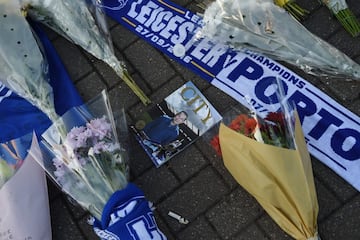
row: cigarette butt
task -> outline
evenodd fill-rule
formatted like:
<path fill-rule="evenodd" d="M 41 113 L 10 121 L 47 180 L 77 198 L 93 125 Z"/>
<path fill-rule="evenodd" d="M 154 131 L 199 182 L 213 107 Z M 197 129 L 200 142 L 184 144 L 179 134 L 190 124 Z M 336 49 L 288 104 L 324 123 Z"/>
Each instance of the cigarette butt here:
<path fill-rule="evenodd" d="M 175 219 L 179 221 L 179 223 L 183 224 L 187 224 L 190 222 L 181 216 L 171 211 L 169 211 L 168 214 L 169 216 L 174 218 Z"/>

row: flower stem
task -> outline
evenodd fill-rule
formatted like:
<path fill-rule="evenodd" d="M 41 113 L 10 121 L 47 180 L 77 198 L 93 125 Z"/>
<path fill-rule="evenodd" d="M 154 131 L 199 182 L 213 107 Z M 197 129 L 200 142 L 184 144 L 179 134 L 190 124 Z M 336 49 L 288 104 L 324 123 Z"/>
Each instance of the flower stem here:
<path fill-rule="evenodd" d="M 125 82 L 132 90 L 140 99 L 144 105 L 147 105 L 151 103 L 151 101 L 141 89 L 139 88 L 130 75 L 127 70 L 123 70 L 121 78 L 125 81 Z"/>
<path fill-rule="evenodd" d="M 278 0 L 274 0 L 274 3 L 279 6 L 283 8 L 290 13 L 293 17 L 299 21 L 300 21 L 306 18 L 309 13 L 309 11 L 301 7 L 293 0 L 284 1 Z"/>
<path fill-rule="evenodd" d="M 341 10 L 336 14 L 335 15 L 338 20 L 347 32 L 351 34 L 353 38 L 359 36 L 360 32 L 360 24 L 356 17 L 354 15 L 352 11 L 348 8 Z"/>

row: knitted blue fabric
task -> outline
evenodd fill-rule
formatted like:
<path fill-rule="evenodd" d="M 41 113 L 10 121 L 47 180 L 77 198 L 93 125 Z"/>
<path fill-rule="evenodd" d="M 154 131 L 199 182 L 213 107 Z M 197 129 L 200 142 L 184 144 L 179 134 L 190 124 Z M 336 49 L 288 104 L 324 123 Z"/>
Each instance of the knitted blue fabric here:
<path fill-rule="evenodd" d="M 93 226 L 95 232 L 102 240 L 165 240 L 167 239 L 163 233 L 158 229 L 153 213 L 149 206 L 149 202 L 145 198 L 143 193 L 136 185 L 129 183 L 125 189 L 117 191 L 110 197 L 103 210 L 101 221 L 95 219 Z"/>

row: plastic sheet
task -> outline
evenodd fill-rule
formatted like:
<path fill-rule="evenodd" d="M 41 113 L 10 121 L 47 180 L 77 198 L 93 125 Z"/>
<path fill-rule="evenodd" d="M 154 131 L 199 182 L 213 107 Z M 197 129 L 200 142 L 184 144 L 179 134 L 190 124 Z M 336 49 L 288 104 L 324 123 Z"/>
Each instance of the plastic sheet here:
<path fill-rule="evenodd" d="M 307 73 L 322 76 L 339 76 L 349 80 L 353 79 L 360 80 L 360 65 L 355 62 L 343 53 L 323 40 L 311 33 L 283 9 L 277 6 L 270 0 L 217 0 L 209 5 L 205 10 L 204 15 L 204 25 L 198 36 L 207 36 L 213 39 L 227 44 L 240 51 L 247 49 L 263 54 L 275 60 L 287 62 L 301 69 Z"/>
<path fill-rule="evenodd" d="M 80 1 L 64 0 L 60 1 L 54 0 L 19 0 L 24 12 L 32 19 L 43 23 L 70 41 L 78 45 L 91 54 L 109 65 L 116 73 L 119 77 L 123 79 L 126 83 L 142 101 L 145 104 L 151 102 L 130 76 L 126 69 L 125 64 L 118 59 L 115 55 L 109 32 L 107 26 L 105 16 L 101 10 L 97 5 L 102 1 L 96 1 L 78 0 Z"/>
<path fill-rule="evenodd" d="M 37 36 L 33 33 L 28 23 L 21 13 L 20 8 L 16 1 L 0 1 L 0 11 L 1 19 L 0 30 L 1 34 L 0 41 L 0 80 L 5 86 L 30 102 L 42 111 L 53 121 L 58 117 L 55 111 L 52 88 L 49 83 L 48 63 L 42 50 L 41 43 L 37 40 Z"/>
<path fill-rule="evenodd" d="M 120 190 L 126 187 L 128 183 L 129 174 L 127 150 L 123 148 L 118 139 L 115 122 L 106 92 L 104 90 L 102 94 L 92 100 L 83 106 L 72 108 L 61 117 L 60 122 L 54 124 L 42 134 L 40 142 L 41 151 L 30 151 L 31 156 L 39 163 L 55 183 L 67 194 L 81 206 L 87 210 L 98 219 L 101 219 L 102 210 L 110 197 L 115 191 Z"/>

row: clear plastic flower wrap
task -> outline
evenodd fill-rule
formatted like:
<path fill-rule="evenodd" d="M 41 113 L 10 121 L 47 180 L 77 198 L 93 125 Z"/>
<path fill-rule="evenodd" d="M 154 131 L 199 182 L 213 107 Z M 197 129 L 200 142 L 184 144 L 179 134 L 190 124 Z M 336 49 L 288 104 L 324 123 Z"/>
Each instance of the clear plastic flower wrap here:
<path fill-rule="evenodd" d="M 360 80 L 360 65 L 355 62 L 346 55 L 325 41 L 311 33 L 302 25 L 282 8 L 274 4 L 272 0 L 216 0 L 205 9 L 204 16 L 204 25 L 198 33 L 199 37 L 206 36 L 217 41 L 227 44 L 239 51 L 243 51 L 246 49 L 261 53 L 275 60 L 286 62 L 299 68 L 308 73 L 320 76 L 333 77 L 342 77 L 349 80 L 353 79 Z"/>
<path fill-rule="evenodd" d="M 123 79 L 126 83 L 145 105 L 151 101 L 138 86 L 128 72 L 124 63 L 115 56 L 111 39 L 107 26 L 105 16 L 98 5 L 102 2 L 98 0 L 77 0 L 79 1 L 65 0 L 60 1 L 54 0 L 18 0 L 21 4 L 24 13 L 33 20 L 41 22 L 72 42 L 78 45 L 91 54 L 109 65 L 121 79 Z"/>
<path fill-rule="evenodd" d="M 49 83 L 49 75 L 48 64 L 41 44 L 37 37 L 26 20 L 22 15 L 20 10 L 20 6 L 17 1 L 0 1 L 0 8 L 1 20 L 0 29 L 1 33 L 0 40 L 0 81 L 7 87 L 37 107 L 42 111 L 54 122 L 58 117 L 54 107 L 53 90 Z M 0 90 L 2 86 L 0 83 Z"/>
<path fill-rule="evenodd" d="M 53 125 L 42 134 L 40 142 L 41 152 L 35 150 L 30 152 L 51 178 L 60 188 L 80 205 L 91 213 L 96 219 L 101 219 L 102 210 L 110 197 L 115 191 L 125 188 L 128 182 L 128 160 L 127 151 L 119 141 L 114 118 L 106 91 L 103 91 L 100 95 L 89 102 L 79 107 L 74 107 L 64 114 L 61 118 L 66 134 L 65 136 L 58 130 L 58 126 Z"/>
<path fill-rule="evenodd" d="M 212 148 L 221 156 L 225 166 L 238 183 L 254 197 L 269 215 L 284 231 L 295 239 L 304 239 L 313 240 L 320 239 L 317 230 L 318 204 L 310 158 L 302 131 L 299 117 L 295 108 L 286 100 L 282 90 L 282 85 L 279 81 L 272 84 L 273 90 L 268 89 L 269 99 L 267 106 L 267 111 L 257 112 L 252 107 L 251 95 L 247 96 L 250 106 L 244 106 L 240 104 L 231 107 L 223 116 L 223 120 L 217 128 L 212 129 L 207 138 Z"/>
<path fill-rule="evenodd" d="M 257 113 L 255 109 L 251 107 L 251 100 L 249 96 L 247 96 L 249 102 L 249 106 L 244 106 L 240 103 L 229 107 L 227 111 L 222 116 L 222 123 L 232 130 L 249 138 L 261 143 L 282 148 L 291 149 L 295 149 L 294 133 L 295 119 L 294 111 L 289 109 L 276 109 L 274 108 L 266 112 L 261 113 Z M 217 154 L 220 158 L 222 155 L 219 133 L 219 129 L 220 125 L 219 124 L 208 132 L 205 137 Z"/>

